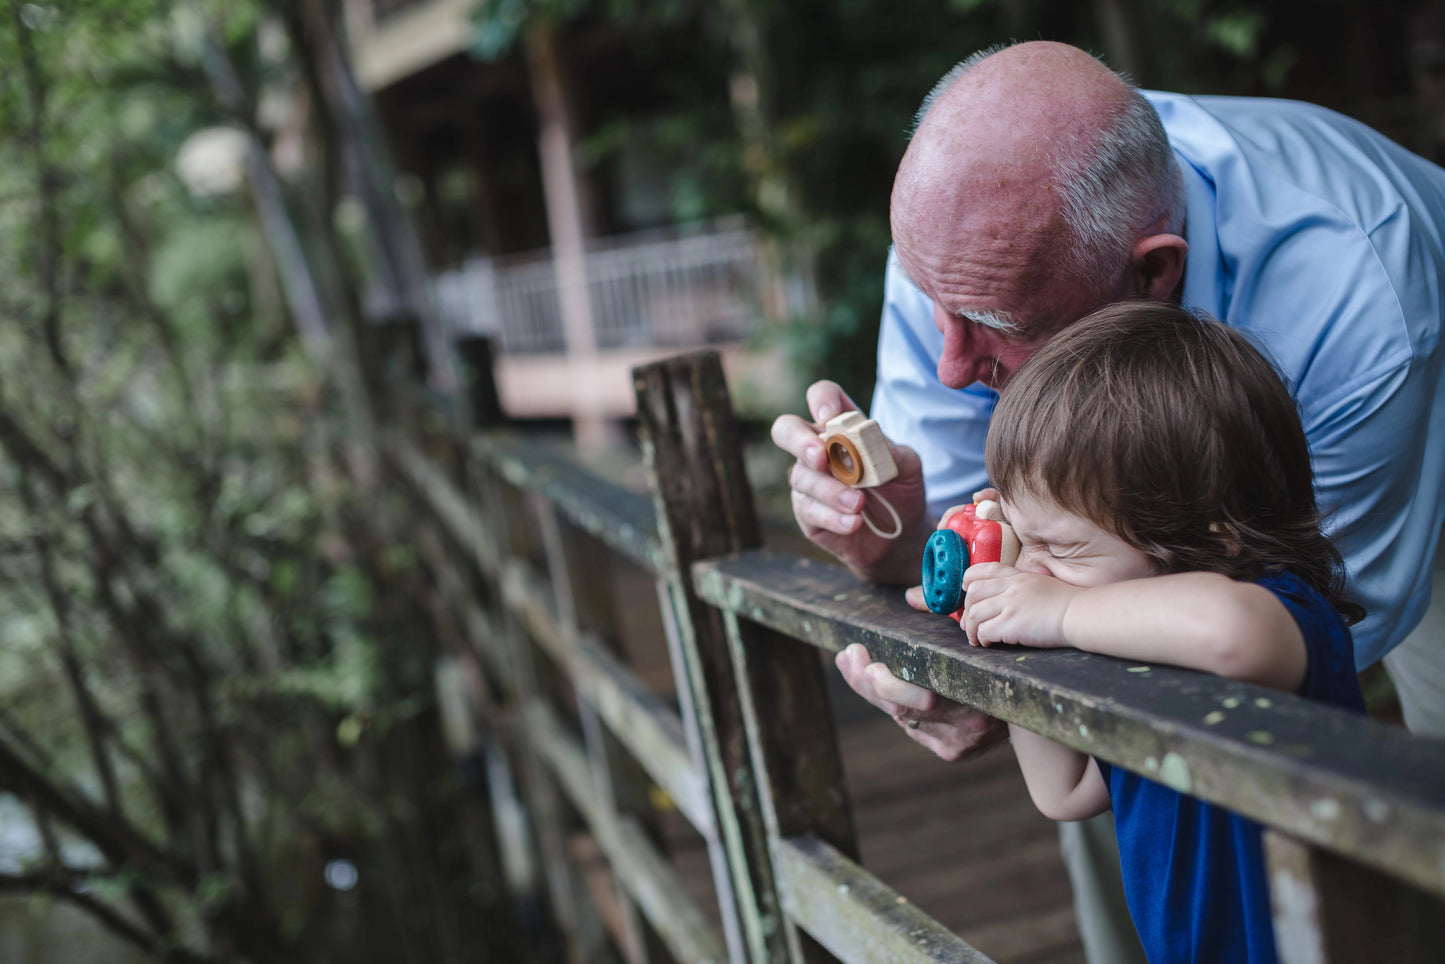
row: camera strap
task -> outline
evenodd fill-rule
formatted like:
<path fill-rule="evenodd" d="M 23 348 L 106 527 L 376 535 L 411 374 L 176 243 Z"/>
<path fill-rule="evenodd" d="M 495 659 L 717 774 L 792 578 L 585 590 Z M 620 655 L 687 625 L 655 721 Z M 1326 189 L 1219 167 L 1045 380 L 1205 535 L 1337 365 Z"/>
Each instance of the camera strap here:
<path fill-rule="evenodd" d="M 876 491 L 868 492 L 869 499 L 875 498 L 881 503 L 891 517 L 893 527 L 891 532 L 882 531 L 869 516 L 867 512 L 867 502 L 861 507 L 860 512 L 866 525 L 879 537 L 890 540 L 895 539 L 901 535 L 902 529 L 901 520 L 897 511 L 884 496 Z"/>

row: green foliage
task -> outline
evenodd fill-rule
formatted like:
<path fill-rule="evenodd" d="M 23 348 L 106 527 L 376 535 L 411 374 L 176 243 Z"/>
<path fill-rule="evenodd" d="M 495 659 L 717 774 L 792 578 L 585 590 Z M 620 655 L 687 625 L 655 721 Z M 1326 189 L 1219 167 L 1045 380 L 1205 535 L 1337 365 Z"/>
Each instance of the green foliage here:
<path fill-rule="evenodd" d="M 1210 17 L 1206 27 L 1209 38 L 1230 54 L 1241 58 L 1255 55 L 1267 17 L 1263 11 L 1254 9 L 1238 9 Z"/>
<path fill-rule="evenodd" d="M 473 56 L 483 60 L 498 60 L 509 53 L 530 24 L 538 21 L 556 24 L 564 21 L 575 15 L 585 4 L 585 0 L 481 0 L 472 11 L 473 32 L 470 48 Z"/>
<path fill-rule="evenodd" d="M 700 32 L 673 41 L 694 45 L 693 78 L 712 77 L 719 86 L 745 74 L 760 84 L 766 129 L 761 142 L 744 135 L 745 123 L 719 113 L 720 98 L 699 88 L 659 118 L 611 120 L 592 133 L 583 156 L 599 164 L 627 149 L 676 160 L 689 150 L 688 174 L 674 173 L 671 191 L 676 220 L 738 210 L 813 267 L 822 305 L 816 316 L 791 318 L 778 338 L 804 378 L 833 377 L 865 404 L 871 392 L 885 253 L 889 240 L 887 213 L 893 174 L 904 151 L 918 104 L 940 76 L 973 51 L 1019 37 L 1066 40 L 1111 57 L 1087 5 L 1004 4 L 991 0 L 851 0 L 847 2 L 742 0 L 696 14 Z M 1126 15 L 1144 62 L 1132 65 L 1141 83 L 1175 89 L 1279 93 L 1298 59 L 1297 47 L 1279 34 L 1280 17 L 1266 4 L 1243 2 L 1217 4 L 1194 0 L 1123 0 Z M 656 5 L 626 9 L 593 4 L 589 15 L 614 17 L 635 38 L 649 37 Z M 738 38 L 750 29 L 763 39 L 760 63 L 741 55 Z M 758 200 L 783 184 L 783 204 Z M 676 83 L 671 75 L 654 71 L 657 84 Z"/>
<path fill-rule="evenodd" d="M 305 360 L 279 307 L 278 282 L 245 196 L 193 194 L 177 175 L 177 155 L 193 135 L 226 120 L 196 57 L 208 30 L 224 46 L 253 95 L 265 84 L 297 83 L 301 70 L 262 54 L 255 31 L 273 11 L 263 2 L 194 2 L 177 11 L 165 0 L 90 0 L 0 8 L 0 265 L 0 614 L 0 751 L 22 763 L 0 767 L 0 791 L 35 805 L 34 825 L 53 828 L 65 846 L 33 854 L 34 869 L 78 884 L 36 890 L 64 900 L 83 894 L 149 930 L 151 954 L 184 951 L 186 960 L 353 959 L 365 940 L 341 941 L 334 931 L 340 911 L 321 886 L 322 840 L 362 854 L 393 848 L 397 863 L 428 867 L 426 854 L 399 856 L 406 821 L 424 820 L 431 790 L 399 809 L 379 776 L 397 769 L 425 786 L 438 785 L 433 756 L 391 746 L 427 717 L 432 649 L 410 555 L 384 528 L 394 506 L 351 481 L 354 447 L 331 374 Z M 43 806 L 36 785 L 86 804 L 99 826 Z M 111 833 L 146 848 L 80 846 Z M 376 920 L 420 920 L 410 909 L 393 908 Z"/>

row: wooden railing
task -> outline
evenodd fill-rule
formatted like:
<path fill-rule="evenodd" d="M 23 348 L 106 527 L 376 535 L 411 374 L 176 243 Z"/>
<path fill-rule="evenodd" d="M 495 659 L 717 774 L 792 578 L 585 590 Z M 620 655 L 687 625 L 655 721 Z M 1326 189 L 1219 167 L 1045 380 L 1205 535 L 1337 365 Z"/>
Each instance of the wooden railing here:
<path fill-rule="evenodd" d="M 595 959 L 608 941 L 628 960 L 731 961 L 985 961 L 989 960 L 861 867 L 818 654 L 860 641 L 904 678 L 1266 824 L 1271 886 L 1282 959 L 1293 962 L 1436 961 L 1445 942 L 1445 744 L 1413 738 L 1403 730 L 1266 690 L 1181 670 L 1062 651 L 968 648 L 950 622 L 909 610 L 896 592 L 880 592 L 831 565 L 763 550 L 736 426 L 716 355 L 701 352 L 636 369 L 637 414 L 651 497 L 609 483 L 538 443 L 492 431 L 434 441 L 439 459 L 408 438 L 390 444 L 390 463 L 428 511 L 417 542 L 460 627 L 459 658 L 474 659 L 492 759 L 508 761 L 500 784 L 521 786 L 535 848 L 546 871 L 548 903 L 577 960 Z M 656 583 L 676 690 L 676 706 L 651 693 L 618 653 L 618 610 L 601 576 L 620 564 L 646 571 Z M 722 926 L 692 900 L 657 838 L 653 788 L 660 788 L 706 843 Z M 614 912 L 599 916 L 570 855 L 565 827 L 578 819 L 603 852 L 623 893 Z"/>

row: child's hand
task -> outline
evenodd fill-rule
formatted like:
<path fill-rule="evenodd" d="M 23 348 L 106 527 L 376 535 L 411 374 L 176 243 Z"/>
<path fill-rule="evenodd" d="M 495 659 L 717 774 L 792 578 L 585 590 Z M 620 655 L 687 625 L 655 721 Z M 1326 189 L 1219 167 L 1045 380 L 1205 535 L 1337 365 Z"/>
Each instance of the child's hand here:
<path fill-rule="evenodd" d="M 966 598 L 966 607 L 963 627 L 972 645 L 987 646 L 997 642 L 1045 648 L 1068 646 L 1063 631 L 1064 616 L 1073 597 L 1080 589 L 1047 575 L 1024 572 L 1002 563 L 985 563 L 967 568 L 963 582 Z"/>

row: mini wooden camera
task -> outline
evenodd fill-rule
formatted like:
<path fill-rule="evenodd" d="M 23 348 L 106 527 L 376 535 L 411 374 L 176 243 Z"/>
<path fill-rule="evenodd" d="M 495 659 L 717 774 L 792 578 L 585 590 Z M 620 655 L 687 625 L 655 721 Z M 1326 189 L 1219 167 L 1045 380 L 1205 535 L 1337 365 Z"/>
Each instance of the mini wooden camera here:
<path fill-rule="evenodd" d="M 889 451 L 888 444 L 876 420 L 866 419 L 860 412 L 852 411 L 836 416 L 824 425 L 823 440 L 831 472 L 838 480 L 854 488 L 867 488 L 882 484 L 896 477 L 898 471 Z"/>

